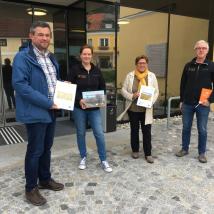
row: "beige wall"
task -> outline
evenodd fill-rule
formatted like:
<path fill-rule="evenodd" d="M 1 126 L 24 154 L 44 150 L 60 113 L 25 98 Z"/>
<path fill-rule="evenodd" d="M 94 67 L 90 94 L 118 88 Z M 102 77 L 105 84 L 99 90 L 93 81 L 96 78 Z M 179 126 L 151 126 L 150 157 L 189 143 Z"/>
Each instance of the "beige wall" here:
<path fill-rule="evenodd" d="M 130 23 L 126 25 L 120 25 L 120 30 L 118 34 L 118 62 L 117 83 L 117 87 L 121 87 L 127 73 L 131 71 L 135 68 L 135 64 L 134 64 L 136 56 L 143 54 L 145 54 L 145 49 L 146 45 L 154 44 L 167 43 L 167 23 L 168 15 L 161 13 L 152 13 L 152 14 L 141 17 L 130 19 Z M 164 87 L 165 77 L 158 80 L 160 90 L 164 92 Z M 123 7 L 123 13 L 125 14 L 124 10 L 127 9 Z M 127 8 L 129 14 L 131 9 Z M 137 12 L 134 8 L 133 13 Z M 158 19 L 158 24 L 157 22 Z"/>
<path fill-rule="evenodd" d="M 168 19 L 168 14 L 154 12 L 150 14 L 133 18 L 130 19 L 130 23 L 126 25 L 120 25 L 120 29 L 118 35 L 118 62 L 117 83 L 117 87 L 121 87 L 127 73 L 135 68 L 134 61 L 136 56 L 146 53 L 145 46 L 153 44 L 167 43 Z M 208 21 L 199 19 L 175 15 L 171 15 L 170 30 L 169 53 L 168 76 L 168 96 L 179 96 L 179 90 L 180 80 L 184 64 L 194 57 L 193 47 L 196 41 L 202 39 L 207 40 L 208 32 Z M 158 78 L 158 80 L 160 91 L 160 95 L 159 99 L 163 99 L 165 90 L 165 77 Z M 140 10 L 130 9 L 132 8 L 121 7 L 121 16 L 130 15 L 132 10 L 134 14 Z"/>
<path fill-rule="evenodd" d="M 208 21 L 200 19 L 181 16 L 173 15 L 171 16 L 170 31 L 169 51 L 168 78 L 168 96 L 179 96 L 179 92 L 180 80 L 184 66 L 187 62 L 194 58 L 195 54 L 193 48 L 196 42 L 201 39 L 206 40 L 208 39 Z"/>

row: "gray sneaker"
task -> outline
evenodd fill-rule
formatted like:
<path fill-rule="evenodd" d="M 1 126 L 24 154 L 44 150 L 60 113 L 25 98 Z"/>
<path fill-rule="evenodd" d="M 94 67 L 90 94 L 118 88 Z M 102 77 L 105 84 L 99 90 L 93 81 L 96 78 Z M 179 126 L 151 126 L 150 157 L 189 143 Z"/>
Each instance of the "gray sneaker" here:
<path fill-rule="evenodd" d="M 154 164 L 154 160 L 152 156 L 146 156 L 146 160 L 147 162 L 152 164 L 153 162 Z"/>
<path fill-rule="evenodd" d="M 199 162 L 203 163 L 207 163 L 207 160 L 205 154 L 200 154 L 198 157 Z"/>
<path fill-rule="evenodd" d="M 177 157 L 182 157 L 188 154 L 188 151 L 186 151 L 182 149 L 175 154 Z"/>

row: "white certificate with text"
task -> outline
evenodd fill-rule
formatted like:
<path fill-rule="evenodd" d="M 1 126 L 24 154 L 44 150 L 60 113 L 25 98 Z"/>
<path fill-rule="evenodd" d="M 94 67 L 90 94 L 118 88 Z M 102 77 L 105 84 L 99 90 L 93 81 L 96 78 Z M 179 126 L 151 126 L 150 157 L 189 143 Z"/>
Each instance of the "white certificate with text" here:
<path fill-rule="evenodd" d="M 59 108 L 67 110 L 73 110 L 74 106 L 77 85 L 76 84 L 66 83 L 68 82 L 57 81 L 56 87 L 55 90 L 54 99 L 54 103 L 59 106 Z"/>
<path fill-rule="evenodd" d="M 140 106 L 148 108 L 151 108 L 153 104 L 153 100 L 155 89 L 155 88 L 150 86 L 146 86 L 142 85 L 140 89 L 140 94 L 137 101 L 137 105 Z"/>

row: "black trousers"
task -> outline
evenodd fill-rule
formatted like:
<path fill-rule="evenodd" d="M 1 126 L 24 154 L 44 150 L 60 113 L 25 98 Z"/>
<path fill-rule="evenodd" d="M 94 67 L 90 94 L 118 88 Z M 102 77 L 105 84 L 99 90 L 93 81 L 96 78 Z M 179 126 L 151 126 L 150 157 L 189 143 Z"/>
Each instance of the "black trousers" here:
<path fill-rule="evenodd" d="M 7 99 L 9 109 L 12 109 L 12 104 L 13 102 L 14 109 L 16 107 L 15 102 L 14 90 L 13 90 L 12 86 L 5 86 L 4 88 Z M 12 102 L 11 101 L 12 99 Z"/>
<path fill-rule="evenodd" d="M 143 138 L 143 147 L 145 156 L 150 156 L 151 154 L 152 145 L 151 144 L 151 124 L 145 125 L 145 112 L 136 112 L 128 111 L 129 119 L 130 119 L 131 137 L 131 147 L 133 152 L 139 152 L 139 130 L 141 125 L 141 127 Z"/>

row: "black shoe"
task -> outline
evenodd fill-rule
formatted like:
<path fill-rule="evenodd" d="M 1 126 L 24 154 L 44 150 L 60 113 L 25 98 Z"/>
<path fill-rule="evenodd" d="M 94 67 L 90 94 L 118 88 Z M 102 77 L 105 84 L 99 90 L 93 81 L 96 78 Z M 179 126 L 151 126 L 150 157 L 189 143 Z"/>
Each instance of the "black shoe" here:
<path fill-rule="evenodd" d="M 47 202 L 45 198 L 40 194 L 38 187 L 35 187 L 35 188 L 30 191 L 31 192 L 25 191 L 25 195 L 27 200 L 28 201 L 32 204 L 37 206 L 41 206 L 45 204 Z"/>
<path fill-rule="evenodd" d="M 64 189 L 64 185 L 60 183 L 55 182 L 52 178 L 50 181 L 46 182 L 39 182 L 39 189 L 46 189 L 55 191 L 59 191 Z"/>

